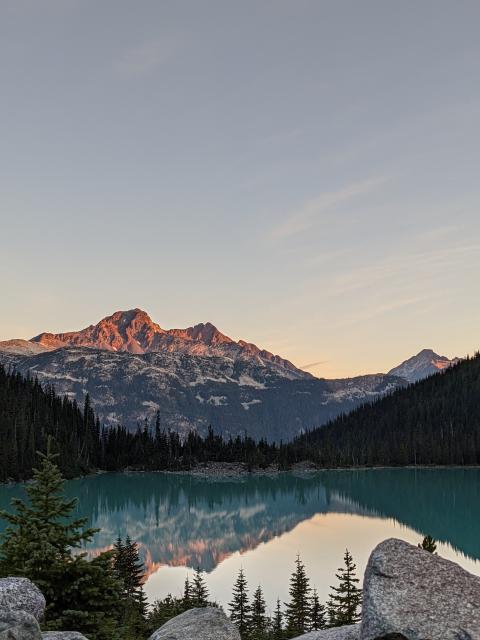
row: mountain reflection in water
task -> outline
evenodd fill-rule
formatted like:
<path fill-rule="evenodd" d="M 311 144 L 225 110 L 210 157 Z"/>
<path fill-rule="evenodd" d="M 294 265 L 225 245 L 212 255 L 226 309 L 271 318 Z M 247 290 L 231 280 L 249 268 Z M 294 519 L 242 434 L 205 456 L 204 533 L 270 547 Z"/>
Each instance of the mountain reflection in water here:
<path fill-rule="evenodd" d="M 155 473 L 141 474 L 102 474 L 67 482 L 67 495 L 79 497 L 78 514 L 88 516 L 90 526 L 101 528 L 89 548 L 93 552 L 108 548 L 118 535 L 128 535 L 140 544 L 150 575 L 160 566 L 181 567 L 198 567 L 210 573 L 224 559 L 238 552 L 243 553 L 293 530 L 300 523 L 311 519 L 318 514 L 348 514 L 380 520 L 392 520 L 423 535 L 428 533 L 457 552 L 475 560 L 480 558 L 480 516 L 478 510 L 480 494 L 480 469 L 457 468 L 453 469 L 387 469 L 344 471 L 324 471 L 307 475 L 281 474 L 277 476 L 252 476 L 235 479 L 212 480 L 185 475 Z M 10 497 L 23 494 L 23 487 L 18 485 L 0 487 L 0 508 L 8 508 Z M 292 559 L 299 549 L 291 549 Z M 357 533 L 352 529 L 352 544 Z"/>

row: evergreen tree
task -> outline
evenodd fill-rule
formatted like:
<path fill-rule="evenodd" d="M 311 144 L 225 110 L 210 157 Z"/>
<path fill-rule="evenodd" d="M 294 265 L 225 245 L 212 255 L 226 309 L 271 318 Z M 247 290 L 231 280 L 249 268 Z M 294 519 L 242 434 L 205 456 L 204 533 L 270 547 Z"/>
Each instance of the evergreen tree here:
<path fill-rule="evenodd" d="M 418 547 L 431 553 L 434 554 L 436 553 L 437 545 L 435 539 L 429 535 L 428 535 L 426 536 L 425 536 L 422 542 L 418 544 Z"/>
<path fill-rule="evenodd" d="M 148 632 L 153 633 L 172 618 L 182 613 L 186 610 L 184 607 L 183 599 L 174 597 L 169 593 L 164 599 L 155 601 L 151 609 L 148 614 L 147 623 Z"/>
<path fill-rule="evenodd" d="M 310 610 L 309 593 L 310 591 L 309 580 L 306 574 L 305 568 L 298 555 L 296 561 L 296 567 L 290 579 L 290 587 L 289 589 L 290 601 L 285 603 L 286 609 L 285 615 L 286 619 L 286 627 L 287 637 L 294 637 L 305 633 L 309 630 L 310 616 Z"/>
<path fill-rule="evenodd" d="M 185 610 L 187 610 L 193 606 L 192 601 L 192 590 L 191 585 L 189 579 L 189 577 L 187 576 L 184 583 L 183 600 Z"/>
<path fill-rule="evenodd" d="M 261 586 L 259 585 L 254 593 L 251 608 L 251 632 L 250 637 L 254 640 L 264 640 L 268 634 L 269 620 L 266 614 L 266 605 Z"/>
<path fill-rule="evenodd" d="M 136 603 L 143 616 L 146 606 L 146 598 L 143 589 L 143 584 L 145 572 L 143 562 L 140 560 L 137 543 L 133 542 L 127 534 L 125 544 L 126 572 L 126 577 L 124 582 L 126 591 L 126 596 Z"/>
<path fill-rule="evenodd" d="M 326 614 L 326 610 L 325 606 L 321 604 L 319 599 L 318 594 L 316 589 L 314 589 L 312 595 L 310 609 L 310 631 L 314 631 L 323 629 L 327 628 Z"/>
<path fill-rule="evenodd" d="M 12 499 L 12 505 L 17 513 L 0 512 L 0 516 L 10 524 L 4 535 L 0 556 L 0 569 L 4 572 L 15 571 L 22 575 L 35 576 L 34 581 L 48 589 L 48 571 L 51 565 L 58 562 L 65 563 L 71 559 L 71 550 L 81 547 L 83 543 L 90 541 L 98 530 L 85 528 L 87 518 L 71 520 L 71 515 L 77 503 L 77 499 L 65 500 L 63 493 L 64 481 L 55 461 L 58 456 L 52 453 L 52 444 L 50 440 L 46 456 L 40 453 L 41 467 L 34 470 L 34 481 L 26 486 L 29 503 L 16 498 Z M 43 585 L 44 578 L 47 583 Z"/>
<path fill-rule="evenodd" d="M 344 555 L 344 567 L 338 569 L 336 576 L 339 581 L 338 587 L 331 586 L 332 592 L 329 598 L 328 609 L 330 626 L 336 627 L 355 623 L 360 621 L 360 609 L 362 601 L 362 591 L 358 587 L 359 580 L 355 575 L 356 568 L 351 555 L 347 549 Z"/>
<path fill-rule="evenodd" d="M 271 634 L 272 640 L 282 640 L 285 636 L 283 628 L 283 613 L 282 613 L 280 600 L 281 599 L 277 598 L 276 606 L 272 620 L 271 627 Z"/>
<path fill-rule="evenodd" d="M 153 606 L 147 615 L 147 626 L 149 633 L 152 633 L 172 618 L 192 608 L 207 606 L 219 607 L 218 603 L 208 601 L 208 593 L 204 584 L 203 578 L 198 568 L 194 579 L 191 583 L 188 577 L 185 579 L 183 597 L 175 597 L 169 594 L 163 600 L 156 600 Z M 195 600 L 196 596 L 195 578 L 197 578 L 197 590 L 201 594 L 200 601 L 203 604 L 197 604 Z"/>
<path fill-rule="evenodd" d="M 192 606 L 197 607 L 205 607 L 209 605 L 208 599 L 209 597 L 209 592 L 202 574 L 198 566 L 195 572 L 191 589 L 191 596 Z"/>
<path fill-rule="evenodd" d="M 144 569 L 143 564 L 139 558 L 138 549 L 137 544 L 133 542 L 127 534 L 125 544 L 119 536 L 114 546 L 114 555 L 113 566 L 117 576 L 121 584 L 123 605 L 122 606 L 122 623 L 126 634 L 140 635 L 143 634 L 145 627 L 146 605 L 146 597 L 143 590 Z"/>
<path fill-rule="evenodd" d="M 41 467 L 34 471 L 34 481 L 26 487 L 28 503 L 16 498 L 11 501 L 16 513 L 0 512 L 0 517 L 6 519 L 9 524 L 3 536 L 0 551 L 0 575 L 15 575 L 28 577 L 37 585 L 46 597 L 46 626 L 50 629 L 75 629 L 85 633 L 93 640 L 106 640 L 112 637 L 119 613 L 120 589 L 112 568 L 111 554 L 102 554 L 89 563 L 82 552 L 74 555 L 72 551 L 91 539 L 97 530 L 85 528 L 86 519 L 72 519 L 72 513 L 76 505 L 76 500 L 65 500 L 63 493 L 64 481 L 55 462 L 57 456 L 51 452 L 51 442 L 49 442 L 46 455 L 40 454 Z"/>
<path fill-rule="evenodd" d="M 230 613 L 230 619 L 237 627 L 243 640 L 246 640 L 249 636 L 251 625 L 251 607 L 248 600 L 248 588 L 247 583 L 243 569 L 240 569 L 238 576 L 234 584 L 232 595 L 232 599 L 228 606 Z"/>
<path fill-rule="evenodd" d="M 126 564 L 126 558 L 125 547 L 123 543 L 122 538 L 118 536 L 113 546 L 113 567 L 119 580 L 123 587 L 124 592 L 125 590 L 125 583 L 127 571 Z"/>

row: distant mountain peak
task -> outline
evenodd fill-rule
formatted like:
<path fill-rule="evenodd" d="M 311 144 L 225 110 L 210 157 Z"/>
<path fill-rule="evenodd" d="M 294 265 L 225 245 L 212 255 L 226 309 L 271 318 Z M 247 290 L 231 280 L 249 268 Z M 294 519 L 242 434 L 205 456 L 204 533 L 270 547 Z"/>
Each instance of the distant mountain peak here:
<path fill-rule="evenodd" d="M 30 341 L 42 344 L 48 348 L 59 348 L 63 346 L 84 346 L 116 351 L 127 351 L 133 353 L 144 353 L 150 350 L 157 335 L 165 332 L 160 326 L 153 322 L 148 314 L 139 308 L 125 311 L 117 311 L 101 320 L 95 325 L 91 325 L 82 330 L 57 334 L 43 333 L 35 337 Z"/>
<path fill-rule="evenodd" d="M 135 325 L 144 325 L 153 326 L 157 328 L 161 328 L 157 324 L 153 322 L 151 318 L 147 312 L 139 308 L 136 308 L 128 310 L 119 310 L 115 312 L 110 316 L 104 318 L 97 324 L 105 324 L 112 323 L 121 326 L 137 324 Z"/>
<path fill-rule="evenodd" d="M 431 375 L 438 373 L 459 362 L 459 358 L 450 359 L 446 356 L 440 355 L 431 349 L 426 348 L 421 350 L 419 353 L 406 360 L 396 367 L 390 370 L 387 374 L 398 376 L 403 378 L 410 382 L 415 382 Z"/>
<path fill-rule="evenodd" d="M 187 339 L 199 341 L 207 345 L 222 344 L 235 344 L 234 340 L 219 331 L 216 326 L 209 322 L 205 323 L 200 323 L 188 328 L 184 330 L 171 330 L 176 332 L 176 335 L 181 335 Z"/>

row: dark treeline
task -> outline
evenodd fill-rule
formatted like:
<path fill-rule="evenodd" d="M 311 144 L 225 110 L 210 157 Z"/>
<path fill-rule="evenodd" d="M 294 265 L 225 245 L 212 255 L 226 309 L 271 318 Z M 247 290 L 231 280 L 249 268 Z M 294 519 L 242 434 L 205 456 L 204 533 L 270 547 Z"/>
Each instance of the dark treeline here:
<path fill-rule="evenodd" d="M 359 408 L 346 416 L 341 416 L 329 424 L 297 438 L 292 444 L 296 457 L 313 453 L 313 460 L 320 466 L 333 467 L 395 465 L 480 465 L 480 353 L 439 374 L 432 376 L 395 392 L 379 401 Z"/>
<path fill-rule="evenodd" d="M 154 425 L 144 424 L 133 432 L 121 426 L 106 429 L 101 427 L 87 396 L 82 410 L 71 399 L 58 397 L 52 387 L 43 388 L 36 380 L 28 379 L 0 367 L 0 480 L 30 478 L 37 451 L 45 451 L 48 436 L 54 437 L 62 472 L 68 477 L 100 468 L 110 471 L 127 469 L 164 470 L 186 470 L 206 462 L 240 462 L 248 469 L 274 465 L 284 471 L 296 462 L 309 461 L 321 467 L 445 464 L 463 465 L 480 463 L 480 358 L 479 354 L 441 373 L 404 388 L 372 404 L 365 405 L 345 416 L 341 416 L 326 426 L 310 431 L 289 443 L 272 444 L 262 440 L 257 442 L 248 436 L 226 440 L 210 427 L 205 438 L 194 431 L 182 438 L 175 432 L 162 428 L 158 414 Z"/>
<path fill-rule="evenodd" d="M 98 469 L 113 471 L 129 468 L 152 470 L 188 470 L 197 464 L 209 461 L 234 462 L 244 462 L 248 468 L 263 467 L 276 463 L 287 469 L 290 463 L 288 446 L 277 446 L 263 441 L 257 442 L 248 437 L 239 437 L 226 441 L 210 428 L 205 438 L 192 431 L 183 440 L 176 432 L 161 428 L 158 414 L 154 425 L 144 424 L 133 432 L 121 426 L 103 429 L 94 413 L 87 395 L 82 409 L 67 397 L 59 397 L 52 386 L 43 388 L 36 379 L 24 378 L 19 373 L 7 371 L 0 365 L 0 480 L 30 478 L 35 465 L 38 451 L 45 452 L 48 438 L 52 438 L 59 456 L 59 466 L 65 477 L 72 477 Z"/>
<path fill-rule="evenodd" d="M 37 451 L 45 451 L 48 438 L 52 437 L 61 456 L 59 462 L 62 471 L 66 477 L 72 477 L 96 467 L 100 465 L 99 452 L 100 425 L 91 408 L 88 397 L 81 411 L 76 402 L 57 395 L 52 387 L 42 387 L 37 380 L 22 377 L 19 373 L 7 371 L 0 365 L 0 482 L 9 478 L 18 479 L 30 477 L 37 460 Z"/>
<path fill-rule="evenodd" d="M 207 435 L 203 437 L 192 430 L 183 439 L 175 432 L 162 429 L 157 415 L 155 427 L 151 428 L 147 424 L 133 432 L 121 426 L 105 430 L 102 435 L 102 468 L 111 471 L 120 469 L 141 467 L 146 470 L 187 470 L 199 464 L 210 462 L 221 462 L 244 463 L 248 469 L 267 467 L 272 464 L 278 464 L 282 468 L 288 468 L 292 461 L 289 445 L 268 443 L 264 440 L 256 441 L 247 436 L 226 440 L 220 435 L 214 433 L 213 429 L 209 427 Z"/>

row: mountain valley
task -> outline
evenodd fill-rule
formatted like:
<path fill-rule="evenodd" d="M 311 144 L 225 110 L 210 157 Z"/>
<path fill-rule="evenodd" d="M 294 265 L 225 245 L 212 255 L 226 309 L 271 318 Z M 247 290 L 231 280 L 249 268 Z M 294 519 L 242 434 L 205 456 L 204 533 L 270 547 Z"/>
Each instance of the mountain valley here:
<path fill-rule="evenodd" d="M 36 376 L 41 383 L 53 385 L 58 393 L 76 399 L 81 406 L 89 393 L 95 411 L 105 424 L 123 424 L 132 429 L 146 420 L 152 424 L 157 413 L 163 426 L 184 434 L 193 428 L 204 434 L 209 425 L 224 436 L 247 435 L 272 441 L 289 440 L 306 430 L 322 425 L 340 415 L 445 367 L 454 362 L 426 350 L 385 374 L 373 374 L 344 379 L 330 380 L 318 378 L 298 368 L 287 360 L 242 340 L 236 342 L 208 323 L 184 329 L 164 330 L 139 308 L 124 312 L 120 311 L 81 331 L 58 334 L 43 333 L 30 340 L 11 340 L 0 343 L 0 363 L 16 369 L 24 375 Z"/>

